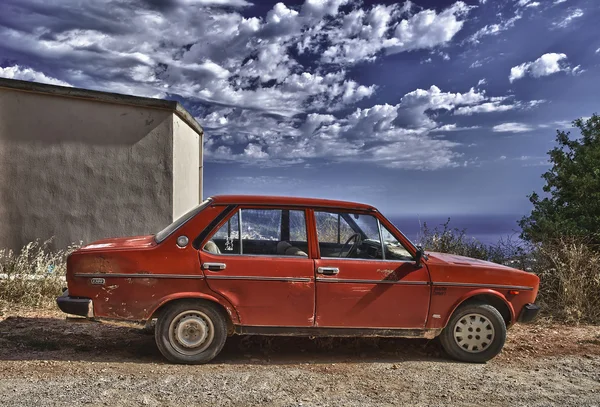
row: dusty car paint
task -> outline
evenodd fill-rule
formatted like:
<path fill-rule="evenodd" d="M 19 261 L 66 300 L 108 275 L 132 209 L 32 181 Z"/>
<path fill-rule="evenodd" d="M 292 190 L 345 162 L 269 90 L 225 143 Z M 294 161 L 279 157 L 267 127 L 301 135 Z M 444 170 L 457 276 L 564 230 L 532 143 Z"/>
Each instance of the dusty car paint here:
<path fill-rule="evenodd" d="M 507 309 L 507 322 L 514 323 L 525 304 L 535 302 L 540 278 L 532 274 L 496 264 L 452 255 L 429 253 L 418 266 L 412 261 L 320 258 L 313 209 L 331 209 L 367 213 L 376 217 L 414 256 L 417 250 L 391 223 L 372 206 L 355 203 L 317 199 L 247 196 L 215 196 L 211 204 L 159 244 L 150 236 L 101 240 L 79 249 L 69 256 L 67 274 L 68 292 L 71 297 L 92 299 L 94 319 L 118 319 L 143 322 L 157 315 L 165 304 L 184 298 L 197 298 L 218 303 L 229 317 L 234 332 L 277 331 L 281 334 L 306 334 L 307 329 L 324 332 L 331 328 L 374 330 L 384 336 L 392 336 L 389 330 L 397 330 L 395 336 L 434 337 L 446 325 L 454 309 L 467 299 L 482 295 L 497 299 Z M 200 250 L 209 239 L 210 232 L 216 230 L 240 207 L 245 208 L 290 208 L 305 211 L 307 224 L 308 254 L 306 258 L 274 256 L 215 254 Z M 340 272 L 334 276 L 316 273 L 319 267 L 336 267 Z M 205 263 L 227 264 L 224 270 L 202 269 Z M 181 236 L 188 237 L 190 243 L 183 247 L 178 246 L 177 238 Z"/>

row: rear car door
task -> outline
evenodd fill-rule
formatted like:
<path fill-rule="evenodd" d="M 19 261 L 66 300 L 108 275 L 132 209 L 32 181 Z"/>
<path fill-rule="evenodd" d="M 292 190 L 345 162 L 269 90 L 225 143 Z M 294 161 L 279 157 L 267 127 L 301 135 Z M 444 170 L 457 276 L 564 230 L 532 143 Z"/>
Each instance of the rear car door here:
<path fill-rule="evenodd" d="M 240 207 L 216 227 L 214 233 L 201 245 L 200 260 L 208 285 L 214 291 L 228 299 L 238 312 L 242 325 L 249 326 L 307 327 L 313 325 L 314 315 L 314 263 L 309 255 L 305 209 L 294 209 L 270 207 Z"/>
<path fill-rule="evenodd" d="M 315 210 L 314 214 L 319 252 L 319 258 L 315 260 L 316 286 L 316 326 L 323 327 L 366 328 L 424 328 L 429 307 L 430 283 L 429 274 L 424 264 L 417 268 L 410 252 L 401 244 L 401 240 L 372 213 L 330 211 L 326 210 Z"/>

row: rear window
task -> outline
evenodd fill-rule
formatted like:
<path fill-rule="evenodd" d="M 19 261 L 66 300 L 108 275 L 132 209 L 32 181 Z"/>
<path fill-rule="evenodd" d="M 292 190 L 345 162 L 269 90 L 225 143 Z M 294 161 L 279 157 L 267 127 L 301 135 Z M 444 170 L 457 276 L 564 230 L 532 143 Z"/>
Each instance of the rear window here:
<path fill-rule="evenodd" d="M 213 199 L 208 198 L 202 202 L 197 206 L 179 218 L 162 230 L 160 232 L 156 233 L 154 238 L 157 243 L 161 243 L 163 241 L 172 234 L 178 229 L 208 206 Z"/>

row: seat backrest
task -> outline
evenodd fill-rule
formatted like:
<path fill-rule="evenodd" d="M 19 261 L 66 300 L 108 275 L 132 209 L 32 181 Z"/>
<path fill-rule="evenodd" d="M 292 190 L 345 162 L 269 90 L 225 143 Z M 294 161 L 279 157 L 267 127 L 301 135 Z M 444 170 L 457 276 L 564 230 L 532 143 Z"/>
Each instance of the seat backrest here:
<path fill-rule="evenodd" d="M 221 254 L 221 252 L 219 248 L 216 244 L 216 243 L 212 241 L 208 241 L 205 245 L 203 249 L 208 252 L 215 254 Z"/>
<path fill-rule="evenodd" d="M 292 246 L 289 242 L 285 241 L 279 241 L 276 248 L 276 253 L 279 255 L 285 255 L 288 248 L 292 247 Z"/>

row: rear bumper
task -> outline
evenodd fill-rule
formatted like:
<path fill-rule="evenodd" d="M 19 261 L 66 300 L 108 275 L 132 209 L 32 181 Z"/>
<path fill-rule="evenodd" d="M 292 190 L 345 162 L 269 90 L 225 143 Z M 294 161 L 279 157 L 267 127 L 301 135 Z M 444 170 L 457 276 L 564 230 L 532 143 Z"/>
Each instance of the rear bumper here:
<path fill-rule="evenodd" d="M 540 310 L 540 307 L 535 304 L 531 303 L 527 303 L 522 309 L 520 313 L 518 318 L 518 322 L 524 323 L 528 323 L 534 321 L 538 314 Z"/>
<path fill-rule="evenodd" d="M 58 307 L 65 313 L 90 318 L 94 317 L 93 305 L 93 301 L 88 298 L 74 297 L 69 296 L 68 290 L 65 290 L 61 296 L 56 299 Z"/>

